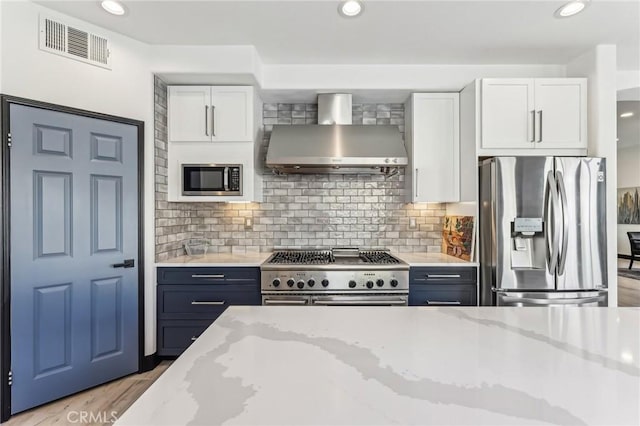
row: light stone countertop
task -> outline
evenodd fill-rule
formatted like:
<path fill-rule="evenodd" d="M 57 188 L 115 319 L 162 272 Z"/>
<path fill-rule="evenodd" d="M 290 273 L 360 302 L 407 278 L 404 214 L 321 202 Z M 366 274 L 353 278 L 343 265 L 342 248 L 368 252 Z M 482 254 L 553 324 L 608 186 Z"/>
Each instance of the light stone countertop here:
<path fill-rule="evenodd" d="M 402 253 L 392 252 L 392 254 L 410 265 L 414 267 L 425 266 L 429 267 L 430 266 L 478 266 L 478 263 L 466 261 L 443 253 Z"/>
<path fill-rule="evenodd" d="M 169 259 L 165 261 L 156 263 L 155 267 L 246 267 L 259 267 L 273 252 L 253 252 L 251 253 L 212 253 L 201 256 L 182 256 Z"/>
<path fill-rule="evenodd" d="M 260 252 L 258 253 L 213 253 L 202 256 L 182 256 L 169 259 L 165 261 L 156 263 L 156 267 L 174 267 L 178 266 L 201 267 L 259 267 L 273 252 Z M 392 252 L 392 254 L 412 266 L 477 266 L 477 263 L 465 261 L 442 253 L 402 253 Z"/>
<path fill-rule="evenodd" d="M 570 425 L 640 425 L 640 308 L 478 308 L 282 307 L 233 307 L 228 308 L 115 423 L 120 426 L 201 425 L 417 425 L 518 425 L 541 424 Z"/>

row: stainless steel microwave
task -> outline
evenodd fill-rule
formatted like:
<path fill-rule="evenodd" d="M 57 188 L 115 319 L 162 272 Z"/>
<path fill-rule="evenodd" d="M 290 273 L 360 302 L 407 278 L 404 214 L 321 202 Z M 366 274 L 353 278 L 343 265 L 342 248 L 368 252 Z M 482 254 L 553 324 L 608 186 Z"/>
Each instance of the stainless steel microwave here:
<path fill-rule="evenodd" d="M 182 195 L 187 196 L 239 196 L 243 195 L 242 164 L 181 164 L 182 182 Z"/>

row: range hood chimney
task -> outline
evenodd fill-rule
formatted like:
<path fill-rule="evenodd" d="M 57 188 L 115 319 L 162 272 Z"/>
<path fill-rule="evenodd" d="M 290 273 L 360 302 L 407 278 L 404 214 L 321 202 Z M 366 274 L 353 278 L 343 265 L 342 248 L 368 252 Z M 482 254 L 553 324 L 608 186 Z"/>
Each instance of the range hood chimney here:
<path fill-rule="evenodd" d="M 274 125 L 267 152 L 266 165 L 278 174 L 295 173 L 383 174 L 390 175 L 397 173 L 400 168 L 408 164 L 407 153 L 398 127 L 391 125 L 352 125 L 352 94 L 318 94 L 318 125 Z"/>

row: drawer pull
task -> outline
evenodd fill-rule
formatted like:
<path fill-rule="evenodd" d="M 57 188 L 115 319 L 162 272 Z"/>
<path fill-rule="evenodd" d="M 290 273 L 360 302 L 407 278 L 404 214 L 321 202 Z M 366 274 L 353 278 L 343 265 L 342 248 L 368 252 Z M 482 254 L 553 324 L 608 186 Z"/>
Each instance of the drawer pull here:
<path fill-rule="evenodd" d="M 196 339 L 200 336 L 192 336 L 191 338 L 191 342 L 192 341 L 198 340 Z"/>
<path fill-rule="evenodd" d="M 191 277 L 194 278 L 199 278 L 218 279 L 223 278 L 226 276 L 223 274 L 192 274 Z"/>
<path fill-rule="evenodd" d="M 459 301 L 432 301 L 426 300 L 425 304 L 428 305 L 461 305 L 461 302 Z"/>
<path fill-rule="evenodd" d="M 192 300 L 191 305 L 224 305 L 225 303 L 225 301 L 193 301 Z"/>
<path fill-rule="evenodd" d="M 426 274 L 426 277 L 429 278 L 461 278 L 461 275 L 459 274 Z"/>

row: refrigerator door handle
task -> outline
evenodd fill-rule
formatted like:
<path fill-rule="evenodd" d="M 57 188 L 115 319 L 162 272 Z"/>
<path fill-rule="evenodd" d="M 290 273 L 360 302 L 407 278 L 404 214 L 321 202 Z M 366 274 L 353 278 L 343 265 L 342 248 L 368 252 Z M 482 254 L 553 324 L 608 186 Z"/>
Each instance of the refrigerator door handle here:
<path fill-rule="evenodd" d="M 546 197 L 546 203 L 544 212 L 545 230 L 545 236 L 547 248 L 547 260 L 549 272 L 554 275 L 557 266 L 559 253 L 559 238 L 560 218 L 558 214 L 559 206 L 560 202 L 556 182 L 553 171 L 549 171 L 547 175 L 547 185 L 550 197 Z M 550 232 L 549 207 L 552 209 L 553 232 L 551 246 L 551 248 L 549 242 Z M 549 202 L 553 203 L 549 206 Z"/>
<path fill-rule="evenodd" d="M 559 253 L 558 272 L 559 275 L 563 275 L 565 271 L 565 267 L 567 258 L 568 240 L 569 221 L 569 217 L 567 212 L 568 206 L 568 202 L 565 184 L 561 170 L 556 172 L 556 177 L 558 184 L 559 192 L 562 205 L 562 248 Z"/>

